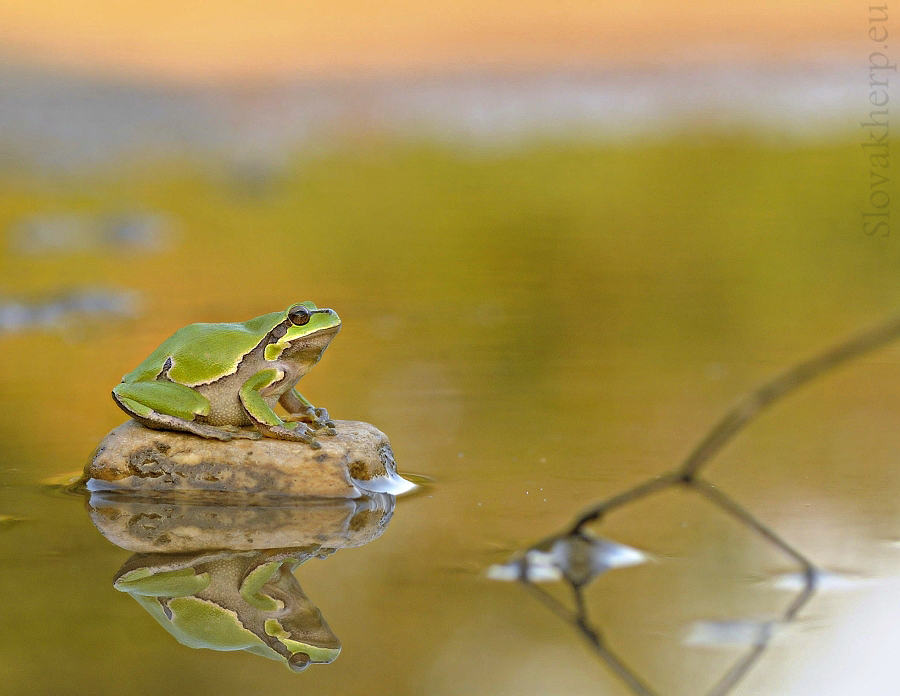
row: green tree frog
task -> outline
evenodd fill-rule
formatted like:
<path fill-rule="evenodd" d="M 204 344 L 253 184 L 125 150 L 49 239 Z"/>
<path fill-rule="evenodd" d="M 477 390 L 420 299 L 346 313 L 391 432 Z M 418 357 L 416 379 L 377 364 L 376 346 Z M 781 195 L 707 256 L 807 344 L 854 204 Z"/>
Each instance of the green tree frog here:
<path fill-rule="evenodd" d="M 210 552 L 193 555 L 163 554 L 138 554 L 129 559 L 113 581 L 116 589 L 131 595 L 171 634 L 181 643 L 190 647 L 227 651 L 242 650 L 283 662 L 294 671 L 302 671 L 312 664 L 331 663 L 341 652 L 341 643 L 328 626 L 320 612 L 303 592 L 293 572 L 297 566 L 313 556 L 325 557 L 333 551 L 313 546 L 303 549 L 256 551 L 242 553 Z"/>
<path fill-rule="evenodd" d="M 132 418 L 151 428 L 183 431 L 208 438 L 220 439 L 268 437 L 305 442 L 314 448 L 321 447 L 313 435 L 320 433 L 334 435 L 334 425 L 325 409 L 316 408 L 295 389 L 295 385 L 318 361 L 342 325 L 334 310 L 316 307 L 312 302 L 302 302 L 282 311 L 263 315 L 242 323 L 197 323 L 179 329 L 113 389 L 113 399 Z M 279 402 L 289 414 L 283 419 L 272 409 Z M 240 426 L 255 426 L 255 430 L 240 430 Z"/>

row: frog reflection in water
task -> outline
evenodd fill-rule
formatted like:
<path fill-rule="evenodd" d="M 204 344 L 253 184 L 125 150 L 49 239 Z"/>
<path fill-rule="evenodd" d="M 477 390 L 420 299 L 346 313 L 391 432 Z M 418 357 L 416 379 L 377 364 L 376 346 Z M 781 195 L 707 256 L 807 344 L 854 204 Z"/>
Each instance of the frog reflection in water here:
<path fill-rule="evenodd" d="M 316 408 L 295 389 L 297 382 L 316 364 L 331 341 L 341 328 L 340 318 L 333 310 L 317 308 L 312 302 L 302 302 L 284 310 L 239 323 L 198 323 L 182 328 L 165 341 L 113 389 L 113 399 L 127 414 L 148 427 L 183 431 L 204 437 L 223 440 L 267 437 L 300 441 L 319 449 L 315 434 L 335 435 L 334 425 L 325 409 Z M 289 414 L 284 420 L 272 409 L 279 402 Z M 256 431 L 238 428 L 252 425 Z"/>
<path fill-rule="evenodd" d="M 224 552 L 194 555 L 140 554 L 131 558 L 115 577 L 115 588 L 130 594 L 170 633 L 181 643 L 190 647 L 228 651 L 241 650 L 284 662 L 293 671 L 302 671 L 312 664 L 330 663 L 338 657 L 342 646 L 324 620 L 320 612 L 305 595 L 293 574 L 294 568 L 311 557 L 325 557 L 334 550 L 310 547 L 286 551 Z"/>

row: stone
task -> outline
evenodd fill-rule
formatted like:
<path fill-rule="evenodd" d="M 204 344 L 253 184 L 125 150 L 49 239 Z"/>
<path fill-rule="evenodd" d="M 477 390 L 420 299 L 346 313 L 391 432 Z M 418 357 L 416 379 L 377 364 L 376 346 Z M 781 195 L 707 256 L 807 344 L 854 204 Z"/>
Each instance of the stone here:
<path fill-rule="evenodd" d="M 317 547 L 325 550 L 361 546 L 380 536 L 390 520 L 395 506 L 395 497 L 383 493 L 361 498 L 298 499 L 266 500 L 259 504 L 246 504 L 246 499 L 210 503 L 206 494 L 181 496 L 181 500 L 160 501 L 147 496 L 124 493 L 97 492 L 89 495 L 88 508 L 93 523 L 107 539 L 121 548 L 144 554 L 188 554 L 213 549 L 225 549 L 236 552 L 255 550 Z"/>
<path fill-rule="evenodd" d="M 371 424 L 353 421 L 335 421 L 336 436 L 317 436 L 322 448 L 314 449 L 305 443 L 268 438 L 219 441 L 181 432 L 150 429 L 132 420 L 112 430 L 99 444 L 84 472 L 84 484 L 88 491 L 121 491 L 158 496 L 162 494 L 205 493 L 221 499 L 221 494 L 250 494 L 264 496 L 355 498 L 371 493 L 402 493 L 416 486 L 397 475 L 392 449 L 386 436 Z"/>

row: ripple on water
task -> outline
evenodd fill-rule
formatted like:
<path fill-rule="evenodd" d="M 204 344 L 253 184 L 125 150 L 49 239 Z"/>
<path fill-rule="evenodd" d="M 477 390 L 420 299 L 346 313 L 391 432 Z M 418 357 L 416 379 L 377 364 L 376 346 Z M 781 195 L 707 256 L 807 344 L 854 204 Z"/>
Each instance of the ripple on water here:
<path fill-rule="evenodd" d="M 687 646 L 728 648 L 735 647 L 746 647 L 765 644 L 770 638 L 774 629 L 780 625 L 778 621 L 764 621 L 744 619 L 730 619 L 728 620 L 702 620 L 691 623 L 682 642 Z"/>
<path fill-rule="evenodd" d="M 851 572 L 822 570 L 815 574 L 815 592 L 840 592 L 866 589 L 878 585 L 882 581 L 878 578 Z M 800 592 L 806 588 L 806 577 L 802 571 L 793 571 L 774 575 L 769 580 L 775 589 L 793 592 Z"/>
<path fill-rule="evenodd" d="M 419 484 L 411 480 L 416 477 L 408 475 L 405 477 L 395 473 L 389 473 L 382 476 L 376 476 L 370 479 L 363 480 L 354 478 L 352 479 L 355 485 L 362 490 L 368 493 L 387 493 L 396 496 L 412 493 L 419 488 Z"/>

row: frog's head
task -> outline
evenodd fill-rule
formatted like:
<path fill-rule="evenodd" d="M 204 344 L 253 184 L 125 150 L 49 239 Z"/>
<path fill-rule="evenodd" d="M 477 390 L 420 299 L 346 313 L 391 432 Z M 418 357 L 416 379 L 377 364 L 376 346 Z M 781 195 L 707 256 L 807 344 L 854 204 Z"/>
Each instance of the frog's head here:
<path fill-rule="evenodd" d="M 256 610 L 244 614 L 255 613 L 263 623 L 263 631 L 256 633 L 273 653 L 279 655 L 292 671 L 303 671 L 311 664 L 327 664 L 333 662 L 341 653 L 341 643 L 328 626 L 319 610 L 304 593 L 293 573 L 298 559 L 270 561 L 259 565 L 247 574 L 241 585 L 240 593 L 245 602 Z"/>
<path fill-rule="evenodd" d="M 315 364 L 341 327 L 341 321 L 334 309 L 318 308 L 310 301 L 293 305 L 279 315 L 279 319 L 270 333 L 270 341 L 265 350 L 266 360 L 284 359 L 293 362 L 311 365 Z"/>
<path fill-rule="evenodd" d="M 329 664 L 337 658 L 342 650 L 340 642 L 327 625 L 317 609 L 313 608 L 309 616 L 295 617 L 284 617 L 280 619 L 269 619 L 265 621 L 264 630 L 269 647 L 280 656 L 291 670 L 297 672 L 305 670 L 310 664 Z M 302 620 L 304 625 L 296 625 Z"/>

